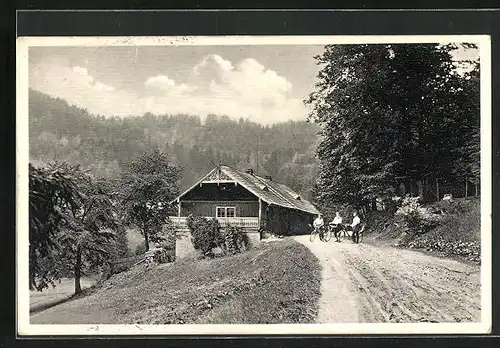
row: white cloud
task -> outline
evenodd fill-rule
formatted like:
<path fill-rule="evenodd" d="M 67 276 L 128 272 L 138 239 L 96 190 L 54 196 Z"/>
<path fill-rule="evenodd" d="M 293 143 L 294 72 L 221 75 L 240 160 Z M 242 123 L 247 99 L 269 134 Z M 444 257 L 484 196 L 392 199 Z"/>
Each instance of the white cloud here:
<path fill-rule="evenodd" d="M 35 66 L 30 69 L 29 83 L 30 87 L 45 93 L 64 99 L 69 103 L 86 109 L 93 113 L 108 116 L 127 116 L 133 114 L 141 114 L 142 110 L 140 102 L 135 94 L 116 89 L 112 86 L 99 81 L 96 81 L 86 68 L 78 66 L 72 67 L 57 61 L 53 62 L 51 61 Z"/>
<path fill-rule="evenodd" d="M 163 89 L 168 89 L 172 88 L 175 84 L 174 80 L 168 78 L 167 76 L 163 75 L 159 75 L 157 76 L 151 77 L 146 80 L 145 85 L 149 87 L 155 87 Z"/>
<path fill-rule="evenodd" d="M 97 90 L 102 91 L 113 91 L 115 90 L 114 87 L 104 84 L 100 82 L 96 82 L 95 87 Z"/>
<path fill-rule="evenodd" d="M 209 55 L 204 57 L 193 67 L 190 75 L 183 77 L 184 81 L 176 81 L 165 74 L 147 77 L 142 86 L 137 85 L 138 91 L 144 89 L 146 94 L 134 93 L 118 89 L 96 80 L 86 68 L 79 66 L 72 67 L 51 62 L 30 69 L 30 87 L 67 100 L 68 102 L 87 109 L 92 112 L 108 116 L 142 115 L 146 112 L 161 114 L 190 113 L 204 117 L 210 113 L 227 115 L 236 119 L 241 117 L 265 124 L 295 119 L 304 119 L 307 112 L 300 99 L 291 97 L 292 85 L 285 77 L 278 75 L 275 71 L 267 69 L 255 59 L 249 58 L 235 64 L 217 55 Z"/>
<path fill-rule="evenodd" d="M 221 56 L 214 54 L 208 55 L 202 58 L 193 68 L 194 74 L 198 76 L 202 74 L 202 71 L 206 72 L 209 69 L 215 69 L 213 70 L 218 71 L 225 72 L 233 70 L 233 66 L 231 62 L 222 58 Z"/>

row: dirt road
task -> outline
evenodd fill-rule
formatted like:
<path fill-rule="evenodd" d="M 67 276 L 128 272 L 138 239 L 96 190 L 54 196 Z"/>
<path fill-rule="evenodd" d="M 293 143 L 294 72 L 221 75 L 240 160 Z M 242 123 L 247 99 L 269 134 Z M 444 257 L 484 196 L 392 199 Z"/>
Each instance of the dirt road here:
<path fill-rule="evenodd" d="M 322 267 L 322 282 L 319 308 L 318 323 L 341 323 L 356 322 L 360 323 L 379 322 L 467 322 L 480 321 L 480 266 L 466 264 L 457 261 L 429 256 L 418 252 L 384 246 L 376 246 L 364 243 L 355 244 L 347 240 L 338 243 L 333 240 L 327 243 L 316 240 L 310 243 L 309 236 L 296 236 L 296 240 L 305 245 L 316 255 Z"/>

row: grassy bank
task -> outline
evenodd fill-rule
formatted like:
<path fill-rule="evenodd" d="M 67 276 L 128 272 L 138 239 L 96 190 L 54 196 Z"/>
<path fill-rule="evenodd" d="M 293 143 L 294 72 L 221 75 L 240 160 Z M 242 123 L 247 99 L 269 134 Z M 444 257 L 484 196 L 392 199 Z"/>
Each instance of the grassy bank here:
<path fill-rule="evenodd" d="M 74 296 L 74 279 L 66 279 L 66 278 L 56 282 L 56 287 L 49 286 L 49 288 L 39 291 L 34 290 L 30 291 L 30 312 L 38 312 L 46 309 L 66 301 Z M 91 278 L 85 277 L 81 279 L 82 289 L 86 289 L 92 286 L 95 282 L 95 280 Z"/>
<path fill-rule="evenodd" d="M 439 202 L 424 206 L 434 213 L 438 213 L 441 218 L 439 224 L 426 233 L 408 237 L 405 233 L 403 223 L 388 212 L 377 212 L 370 215 L 367 219 L 368 228 L 367 233 L 375 242 L 390 243 L 404 247 L 436 253 L 445 256 L 469 261 L 480 262 L 481 235 L 480 210 L 480 199 L 478 198 L 458 199 L 452 202 Z"/>
<path fill-rule="evenodd" d="M 307 248 L 289 239 L 266 243 L 245 253 L 234 256 L 211 260 L 183 261 L 173 264 L 167 264 L 146 270 L 141 267 L 113 276 L 91 295 L 53 307 L 32 317 L 31 323 L 104 324 L 108 323 L 119 324 L 222 323 L 266 324 L 271 323 L 309 323 L 314 321 L 317 313 L 317 301 L 320 295 L 320 267 L 318 261 Z"/>

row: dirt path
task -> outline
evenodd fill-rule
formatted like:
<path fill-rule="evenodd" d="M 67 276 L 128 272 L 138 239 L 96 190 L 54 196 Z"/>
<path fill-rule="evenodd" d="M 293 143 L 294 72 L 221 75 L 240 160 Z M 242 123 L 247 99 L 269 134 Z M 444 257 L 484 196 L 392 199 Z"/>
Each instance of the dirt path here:
<path fill-rule="evenodd" d="M 322 267 L 322 294 L 319 307 L 318 323 L 379 322 L 461 322 L 480 321 L 480 266 L 471 265 L 452 260 L 439 258 L 408 250 L 373 245 L 362 243 L 358 245 L 346 240 L 340 243 L 333 241 L 326 243 L 317 240 L 311 243 L 308 236 L 298 236 L 294 238 L 309 248 L 319 260 Z"/>

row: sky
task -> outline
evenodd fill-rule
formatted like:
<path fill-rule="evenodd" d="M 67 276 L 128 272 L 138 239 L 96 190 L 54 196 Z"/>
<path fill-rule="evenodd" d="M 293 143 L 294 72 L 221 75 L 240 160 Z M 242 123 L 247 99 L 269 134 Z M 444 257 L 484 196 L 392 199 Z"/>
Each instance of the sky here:
<path fill-rule="evenodd" d="M 29 87 L 56 97 L 64 99 L 69 103 L 86 109 L 92 113 L 107 116 L 140 116 L 147 112 L 155 114 L 184 114 L 199 115 L 202 119 L 208 114 L 226 115 L 235 119 L 244 118 L 263 124 L 270 124 L 291 120 L 306 120 L 308 111 L 302 101 L 313 91 L 319 69 L 313 57 L 323 52 L 324 45 L 281 45 L 199 46 L 142 46 L 58 47 L 29 47 Z M 461 53 L 468 58 L 471 53 Z"/>
<path fill-rule="evenodd" d="M 77 106 L 87 108 L 90 112 L 107 116 L 119 116 L 142 115 L 147 112 L 158 114 L 194 114 L 203 117 L 211 113 L 229 116 L 236 119 L 247 118 L 252 121 L 267 124 L 291 120 L 306 120 L 307 111 L 302 101 L 313 90 L 318 69 L 313 56 L 323 51 L 323 45 L 315 46 L 263 46 L 248 45 L 244 46 L 223 46 L 105 47 L 31 47 L 29 51 L 29 87 L 63 99 Z"/>

